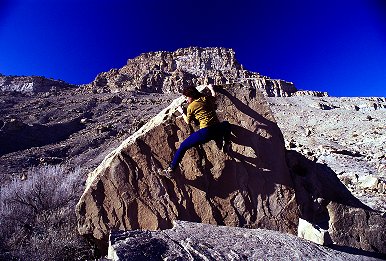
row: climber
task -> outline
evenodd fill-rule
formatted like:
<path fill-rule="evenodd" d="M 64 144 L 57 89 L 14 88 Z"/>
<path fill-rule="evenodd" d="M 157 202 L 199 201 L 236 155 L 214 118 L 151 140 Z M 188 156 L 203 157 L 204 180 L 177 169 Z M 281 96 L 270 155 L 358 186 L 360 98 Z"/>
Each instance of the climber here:
<path fill-rule="evenodd" d="M 188 104 L 186 115 L 183 109 L 180 105 L 177 110 L 182 114 L 184 121 L 188 124 L 193 120 L 198 120 L 200 129 L 192 134 L 186 139 L 181 144 L 168 168 L 161 173 L 163 175 L 171 179 L 173 171 L 174 171 L 182 159 L 186 151 L 191 148 L 208 142 L 211 140 L 220 141 L 223 151 L 228 152 L 230 145 L 230 125 L 228 121 L 219 122 L 215 109 L 215 98 L 216 94 L 212 85 L 211 84 L 204 86 L 210 90 L 211 95 L 206 96 L 202 93 L 198 91 L 196 87 L 190 86 L 184 88 L 182 93 L 185 97 Z"/>

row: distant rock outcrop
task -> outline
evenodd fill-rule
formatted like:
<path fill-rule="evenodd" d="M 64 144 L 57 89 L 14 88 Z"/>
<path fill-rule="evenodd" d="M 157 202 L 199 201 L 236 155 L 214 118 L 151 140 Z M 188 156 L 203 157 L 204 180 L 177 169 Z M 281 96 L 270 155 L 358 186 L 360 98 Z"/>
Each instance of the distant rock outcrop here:
<path fill-rule="evenodd" d="M 327 92 L 315 91 L 309 91 L 299 90 L 297 91 L 290 96 L 308 96 L 323 97 L 327 97 L 328 95 L 328 93 Z"/>
<path fill-rule="evenodd" d="M 257 73 L 246 70 L 243 67 L 235 58 L 235 53 L 232 49 L 222 48 L 207 48 L 192 47 L 188 48 L 182 48 L 172 52 L 165 51 L 145 53 L 133 59 L 129 59 L 126 65 L 119 69 L 112 69 L 107 72 L 100 73 L 91 84 L 86 87 L 98 92 L 105 92 L 127 90 L 138 90 L 147 92 L 166 93 L 174 93 L 179 92 L 185 85 L 214 84 L 219 85 L 233 83 L 245 83 L 261 90 L 268 96 L 292 96 L 297 90 L 293 83 L 282 80 L 275 80 Z"/>
<path fill-rule="evenodd" d="M 8 92 L 13 91 L 26 93 L 45 92 L 54 92 L 59 90 L 63 88 L 74 87 L 75 86 L 60 80 L 47 79 L 47 78 L 39 76 L 5 76 L 0 74 L 0 91 Z"/>
<path fill-rule="evenodd" d="M 217 146 L 215 142 L 210 142 L 199 148 L 189 150 L 183 160 L 180 168 L 172 181 L 158 175 L 156 171 L 167 166 L 180 142 L 188 136 L 191 130 L 180 117 L 176 119 L 174 112 L 183 99 L 179 98 L 108 155 L 98 168 L 88 176 L 86 189 L 77 206 L 78 226 L 80 233 L 106 242 L 110 229 L 162 229 L 171 228 L 173 220 L 183 220 L 221 225 L 266 228 L 295 234 L 298 220 L 298 213 L 292 181 L 285 160 L 284 141 L 266 101 L 260 92 L 240 85 L 235 85 L 225 89 L 219 89 L 218 100 L 219 118 L 228 120 L 232 125 L 232 151 L 225 155 Z"/>

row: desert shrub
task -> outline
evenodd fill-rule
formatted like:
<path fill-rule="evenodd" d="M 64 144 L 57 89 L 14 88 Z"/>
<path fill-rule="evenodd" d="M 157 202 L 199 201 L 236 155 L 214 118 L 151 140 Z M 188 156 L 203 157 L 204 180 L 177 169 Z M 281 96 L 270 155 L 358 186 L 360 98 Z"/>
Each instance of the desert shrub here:
<path fill-rule="evenodd" d="M 84 260 L 93 256 L 92 247 L 76 233 L 76 217 L 74 211 L 75 205 L 81 194 L 83 188 L 82 184 L 83 180 L 80 168 L 70 171 L 64 166 L 57 165 L 34 168 L 29 171 L 25 180 L 16 179 L 0 188 L 0 259 L 31 260 Z"/>

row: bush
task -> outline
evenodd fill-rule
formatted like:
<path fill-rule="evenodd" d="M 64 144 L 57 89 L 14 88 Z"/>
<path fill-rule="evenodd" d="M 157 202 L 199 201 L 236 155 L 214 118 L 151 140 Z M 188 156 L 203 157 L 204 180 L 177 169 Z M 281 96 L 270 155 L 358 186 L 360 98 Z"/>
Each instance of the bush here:
<path fill-rule="evenodd" d="M 92 258 L 93 254 L 92 247 L 82 238 L 77 233 L 76 226 L 75 205 L 82 192 L 83 177 L 79 168 L 69 172 L 65 166 L 58 165 L 31 169 L 27 174 L 27 180 L 16 179 L 0 188 L 0 259 L 43 260 L 82 260 Z"/>

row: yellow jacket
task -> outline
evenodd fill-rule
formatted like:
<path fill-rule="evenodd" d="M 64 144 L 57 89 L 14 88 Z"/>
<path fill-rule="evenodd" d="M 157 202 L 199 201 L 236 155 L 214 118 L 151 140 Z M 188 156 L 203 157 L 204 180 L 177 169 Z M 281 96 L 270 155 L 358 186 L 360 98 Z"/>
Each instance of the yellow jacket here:
<path fill-rule="evenodd" d="M 189 104 L 187 110 L 187 122 L 189 123 L 193 118 L 199 121 L 200 129 L 207 127 L 219 122 L 215 111 L 215 105 L 214 98 L 212 97 L 200 97 Z"/>

